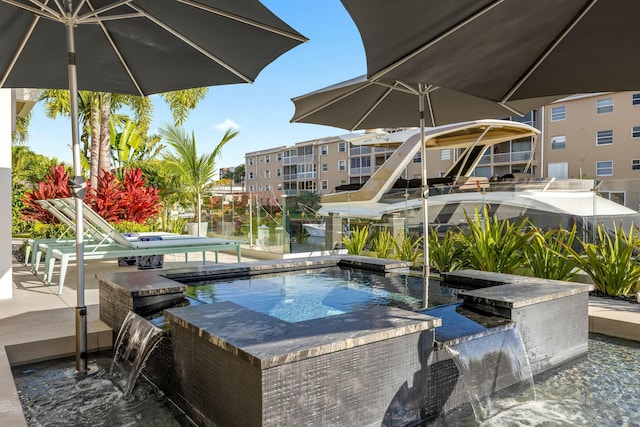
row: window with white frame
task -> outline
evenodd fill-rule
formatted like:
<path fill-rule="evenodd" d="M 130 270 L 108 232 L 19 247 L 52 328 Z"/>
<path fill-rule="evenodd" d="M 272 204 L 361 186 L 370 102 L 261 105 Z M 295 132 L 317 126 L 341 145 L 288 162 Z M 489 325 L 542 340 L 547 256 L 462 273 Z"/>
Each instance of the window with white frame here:
<path fill-rule="evenodd" d="M 270 170 L 265 170 L 265 178 L 270 178 L 271 174 L 270 175 Z"/>
<path fill-rule="evenodd" d="M 248 172 L 248 178 L 249 180 L 253 180 L 254 178 L 254 173 L 252 172 Z"/>
<path fill-rule="evenodd" d="M 631 164 L 632 171 L 633 170 L 640 170 L 640 159 L 632 159 Z"/>
<path fill-rule="evenodd" d="M 277 177 L 281 177 L 282 175 L 282 170 L 281 168 L 277 168 L 276 171 L 276 175 Z"/>
<path fill-rule="evenodd" d="M 564 106 L 559 106 L 557 107 L 552 107 L 551 110 L 551 121 L 556 121 L 565 120 L 566 118 L 566 107 Z"/>
<path fill-rule="evenodd" d="M 633 127 L 632 128 L 632 138 L 640 138 L 640 126 L 635 126 Z"/>
<path fill-rule="evenodd" d="M 597 131 L 596 138 L 596 145 L 609 145 L 614 143 L 614 139 L 613 130 L 605 130 L 601 131 Z"/>
<path fill-rule="evenodd" d="M 339 142 L 337 148 L 338 153 L 342 152 L 346 152 L 346 142 Z"/>
<path fill-rule="evenodd" d="M 412 163 L 420 163 L 421 161 L 421 152 L 418 152 L 414 157 L 412 161 L 414 162 Z"/>
<path fill-rule="evenodd" d="M 264 163 L 270 163 L 270 155 L 265 155 L 264 158 Z"/>
<path fill-rule="evenodd" d="M 252 157 L 251 156 L 248 160 L 248 162 L 250 166 L 254 165 L 254 158 Z"/>
<path fill-rule="evenodd" d="M 632 105 L 640 105 L 640 93 L 634 93 L 636 94 L 632 94 Z"/>
<path fill-rule="evenodd" d="M 339 160 L 338 163 L 338 170 L 341 171 L 345 171 L 346 169 L 346 160 Z"/>
<path fill-rule="evenodd" d="M 328 145 L 322 145 L 321 148 L 321 155 L 327 155 L 328 153 Z"/>
<path fill-rule="evenodd" d="M 321 183 L 321 189 L 324 190 L 328 190 L 329 186 L 328 188 L 328 180 L 322 180 Z"/>
<path fill-rule="evenodd" d="M 278 162 L 282 161 L 282 153 L 277 153 L 276 156 L 276 158 Z"/>
<path fill-rule="evenodd" d="M 562 135 L 558 136 L 553 136 L 551 139 L 551 148 L 552 150 L 556 150 L 565 149 L 566 147 L 566 136 Z"/>
<path fill-rule="evenodd" d="M 264 175 L 264 171 L 259 171 L 259 177 L 263 177 Z"/>
<path fill-rule="evenodd" d="M 271 191 L 271 189 L 272 189 L 270 184 L 266 184 L 265 187 L 265 191 Z"/>
<path fill-rule="evenodd" d="M 613 174 L 613 161 L 599 161 L 597 162 L 596 163 L 596 175 L 599 176 L 612 176 Z"/>
<path fill-rule="evenodd" d="M 613 105 L 613 100 L 612 98 L 609 98 L 605 99 L 596 100 L 597 114 L 601 114 L 612 113 L 613 111 L 614 103 Z"/>
<path fill-rule="evenodd" d="M 451 160 L 451 150 L 449 149 L 444 149 L 440 151 L 440 155 L 441 161 L 446 161 Z"/>
<path fill-rule="evenodd" d="M 252 185 L 250 185 L 249 188 L 249 192 L 254 192 L 255 190 L 254 186 Z"/>
<path fill-rule="evenodd" d="M 259 191 L 264 191 L 264 187 L 261 183 L 258 188 L 259 188 Z"/>
<path fill-rule="evenodd" d="M 323 163 L 321 166 L 322 173 L 323 172 L 328 172 L 328 165 L 327 163 Z"/>
<path fill-rule="evenodd" d="M 617 203 L 621 205 L 626 206 L 626 195 L 624 191 L 604 191 L 597 193 L 602 197 L 608 199 Z"/>

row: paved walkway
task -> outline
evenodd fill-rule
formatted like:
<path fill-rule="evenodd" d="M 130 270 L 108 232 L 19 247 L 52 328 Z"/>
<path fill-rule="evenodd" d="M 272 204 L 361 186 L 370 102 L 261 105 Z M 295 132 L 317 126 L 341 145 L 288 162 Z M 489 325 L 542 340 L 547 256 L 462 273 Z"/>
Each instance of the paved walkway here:
<path fill-rule="evenodd" d="M 48 357 L 53 354 L 59 357 L 75 354 L 75 307 L 77 303 L 75 265 L 69 267 L 63 293 L 57 296 L 57 286 L 45 286 L 42 281 L 14 259 L 13 268 L 14 293 L 12 299 L 0 300 L 0 385 L 0 417 L 3 426 L 26 426 L 12 376 L 11 366 Z M 608 299 L 592 298 L 589 303 L 589 329 L 593 332 L 640 341 L 640 304 L 632 304 Z M 94 275 L 106 271 L 135 271 L 136 267 L 117 267 L 116 261 L 90 261 L 85 268 L 85 304 L 88 310 L 88 341 L 89 351 L 112 347 L 112 331 L 98 319 L 98 282 Z M 186 263 L 183 256 L 167 255 L 165 259 L 165 268 L 181 268 L 203 264 L 202 260 Z M 220 254 L 220 262 L 227 263 L 237 262 L 234 254 Z M 252 260 L 243 257 L 243 262 Z M 213 258 L 206 263 L 214 263 Z"/>

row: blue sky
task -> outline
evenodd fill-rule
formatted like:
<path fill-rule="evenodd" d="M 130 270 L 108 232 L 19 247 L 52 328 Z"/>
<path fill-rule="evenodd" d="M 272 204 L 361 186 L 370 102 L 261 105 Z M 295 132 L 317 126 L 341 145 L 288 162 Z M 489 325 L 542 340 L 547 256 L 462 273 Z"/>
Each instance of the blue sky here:
<path fill-rule="evenodd" d="M 244 153 L 284 145 L 291 145 L 301 141 L 347 133 L 345 130 L 323 126 L 289 122 L 294 112 L 292 98 L 366 73 L 366 60 L 360 36 L 355 25 L 339 0 L 262 0 L 263 4 L 291 26 L 310 40 L 287 52 L 269 65 L 260 73 L 254 83 L 211 87 L 207 96 L 191 114 L 184 126 L 186 130 L 195 132 L 199 152 L 209 151 L 218 143 L 223 135 L 225 123 L 234 123 L 240 134 L 224 147 L 221 158 L 217 163 L 219 167 L 235 166 L 244 163 Z M 35 152 L 72 163 L 69 120 L 65 118 L 49 119 L 45 117 L 41 105 L 35 105 L 30 126 L 28 146 Z M 151 128 L 152 132 L 171 119 L 171 115 L 161 99 L 153 96 L 154 114 Z"/>

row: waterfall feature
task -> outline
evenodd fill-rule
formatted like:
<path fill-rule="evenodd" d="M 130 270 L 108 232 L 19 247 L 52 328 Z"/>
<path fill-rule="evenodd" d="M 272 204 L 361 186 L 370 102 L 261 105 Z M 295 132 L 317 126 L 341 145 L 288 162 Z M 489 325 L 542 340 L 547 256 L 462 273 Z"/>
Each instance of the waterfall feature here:
<path fill-rule="evenodd" d="M 450 353 L 459 371 L 460 379 L 469 396 L 470 402 L 477 420 L 482 421 L 493 417 L 505 410 L 528 402 L 535 399 L 535 388 L 527 354 L 521 337 L 517 329 L 513 326 L 508 328 L 502 328 L 490 329 L 485 332 L 445 345 L 445 349 Z"/>
<path fill-rule="evenodd" d="M 110 375 L 121 388 L 125 398 L 129 398 L 134 388 L 135 383 L 147 360 L 164 335 L 163 331 L 145 319 L 130 311 L 123 322 L 114 346 L 114 354 L 110 371 Z M 117 366 L 124 376 L 124 380 L 122 384 L 117 381 L 114 375 L 114 370 Z"/>

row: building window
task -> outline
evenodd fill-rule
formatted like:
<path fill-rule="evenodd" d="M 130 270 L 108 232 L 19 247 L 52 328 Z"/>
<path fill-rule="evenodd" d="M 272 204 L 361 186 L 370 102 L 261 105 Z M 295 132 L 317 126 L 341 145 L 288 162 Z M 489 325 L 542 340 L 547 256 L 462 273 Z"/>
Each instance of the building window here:
<path fill-rule="evenodd" d="M 566 118 L 566 107 L 564 106 L 560 106 L 558 107 L 552 107 L 551 110 L 551 121 L 556 121 L 565 120 Z"/>
<path fill-rule="evenodd" d="M 270 178 L 270 170 L 265 170 L 265 178 Z"/>
<path fill-rule="evenodd" d="M 322 145 L 321 148 L 321 155 L 327 155 L 328 153 L 328 145 Z"/>
<path fill-rule="evenodd" d="M 249 180 L 253 180 L 254 178 L 254 174 L 253 172 L 249 172 L 248 174 L 248 178 Z"/>
<path fill-rule="evenodd" d="M 251 185 L 249 187 L 249 192 L 254 192 L 255 190 L 254 191 L 254 187 L 255 186 Z"/>
<path fill-rule="evenodd" d="M 441 161 L 447 161 L 451 160 L 451 150 L 449 149 L 442 149 L 440 153 Z"/>
<path fill-rule="evenodd" d="M 346 152 L 346 142 L 339 142 L 337 148 L 338 153 L 342 152 Z"/>
<path fill-rule="evenodd" d="M 328 188 L 328 182 L 327 180 L 323 180 L 322 182 L 321 180 L 321 189 L 324 190 L 328 190 L 329 186 Z"/>
<path fill-rule="evenodd" d="M 420 163 L 421 161 L 421 152 L 420 152 L 416 153 L 416 154 L 413 159 L 413 163 Z"/>
<path fill-rule="evenodd" d="M 270 163 L 270 155 L 265 155 L 264 158 L 264 162 L 266 163 Z"/>
<path fill-rule="evenodd" d="M 605 99 L 601 99 L 596 101 L 597 107 L 597 114 L 601 114 L 612 113 L 613 111 L 613 100 L 612 98 L 609 98 Z"/>
<path fill-rule="evenodd" d="M 321 167 L 322 167 L 322 172 L 328 172 L 328 164 L 324 163 L 323 163 Z"/>
<path fill-rule="evenodd" d="M 254 158 L 252 157 L 248 159 L 248 162 L 250 166 L 254 165 Z"/>
<path fill-rule="evenodd" d="M 282 175 L 282 170 L 281 168 L 277 168 L 276 171 L 276 175 L 277 177 L 281 177 Z"/>
<path fill-rule="evenodd" d="M 631 166 L 633 171 L 634 170 L 640 170 L 640 159 L 632 159 Z"/>
<path fill-rule="evenodd" d="M 259 185 L 259 187 L 258 187 L 260 192 L 264 191 L 264 187 L 263 185 Z"/>
<path fill-rule="evenodd" d="M 596 175 L 599 176 L 612 176 L 613 174 L 613 161 L 599 161 L 597 162 L 596 163 Z"/>
<path fill-rule="evenodd" d="M 604 191 L 606 192 L 599 192 L 598 194 L 602 197 L 610 200 L 621 205 L 626 206 L 626 196 L 625 192 L 618 191 L 614 191 L 608 192 Z"/>
<path fill-rule="evenodd" d="M 632 94 L 632 105 L 640 105 L 640 93 L 635 93 L 637 94 Z"/>
<path fill-rule="evenodd" d="M 613 144 L 614 140 L 613 139 L 613 130 L 605 130 L 603 131 L 597 131 L 596 140 L 596 145 L 608 145 Z"/>
<path fill-rule="evenodd" d="M 551 149 L 554 150 L 565 149 L 566 145 L 566 136 L 562 135 L 564 136 L 555 136 L 551 138 Z"/>
<path fill-rule="evenodd" d="M 632 128 L 632 138 L 640 138 L 640 126 L 635 126 L 633 127 Z"/>
<path fill-rule="evenodd" d="M 345 171 L 346 169 L 346 160 L 339 160 L 338 165 L 338 170 L 341 171 Z"/>
<path fill-rule="evenodd" d="M 276 158 L 278 162 L 282 161 L 282 153 L 277 153 L 276 156 Z"/>

